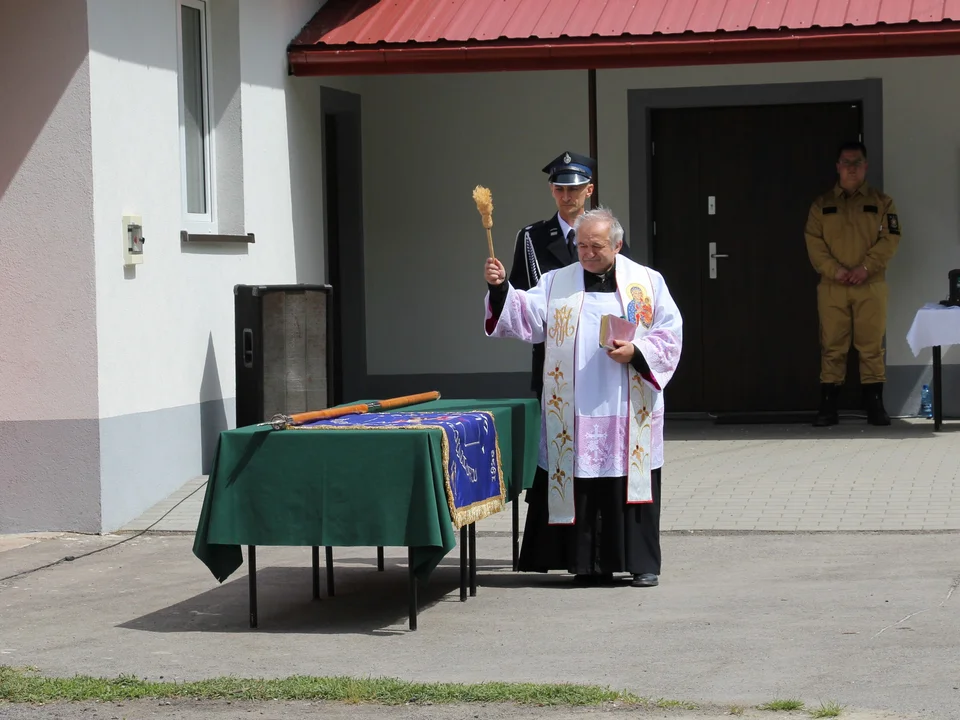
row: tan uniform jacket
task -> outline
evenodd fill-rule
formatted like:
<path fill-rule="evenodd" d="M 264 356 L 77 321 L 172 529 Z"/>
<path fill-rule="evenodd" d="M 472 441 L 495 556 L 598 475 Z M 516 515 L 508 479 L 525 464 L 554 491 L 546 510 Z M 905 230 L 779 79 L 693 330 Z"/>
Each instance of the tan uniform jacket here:
<path fill-rule="evenodd" d="M 852 196 L 846 197 L 839 185 L 815 199 L 810 208 L 805 229 L 806 246 L 813 267 L 821 274 L 823 283 L 836 283 L 835 276 L 842 266 L 852 270 L 861 264 L 868 270 L 867 282 L 884 281 L 886 266 L 896 251 L 901 233 L 899 220 L 893 198 L 865 183 Z"/>

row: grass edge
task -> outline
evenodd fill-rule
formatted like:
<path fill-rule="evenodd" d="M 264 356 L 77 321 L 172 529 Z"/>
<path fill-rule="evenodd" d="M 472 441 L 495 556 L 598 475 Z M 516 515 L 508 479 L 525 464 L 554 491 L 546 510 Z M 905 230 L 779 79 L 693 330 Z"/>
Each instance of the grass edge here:
<path fill-rule="evenodd" d="M 103 678 L 78 674 L 71 677 L 42 677 L 36 668 L 18 668 L 0 665 L 0 703 L 29 704 L 57 702 L 116 701 L 147 699 L 240 700 L 307 700 L 380 705 L 429 704 L 511 703 L 525 705 L 596 706 L 610 704 L 664 708 L 698 709 L 698 705 L 689 701 L 645 698 L 625 690 L 613 690 L 608 687 L 567 683 L 421 683 L 389 678 L 334 676 L 328 677 L 300 676 L 272 679 L 227 676 L 187 682 L 142 679 L 132 675 L 120 675 L 115 678 Z"/>

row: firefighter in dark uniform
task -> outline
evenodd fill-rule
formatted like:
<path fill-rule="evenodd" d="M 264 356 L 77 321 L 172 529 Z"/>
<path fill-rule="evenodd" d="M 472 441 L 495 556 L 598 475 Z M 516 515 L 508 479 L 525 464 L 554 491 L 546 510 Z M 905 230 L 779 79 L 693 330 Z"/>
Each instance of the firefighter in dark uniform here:
<path fill-rule="evenodd" d="M 552 270 L 561 268 L 578 261 L 573 225 L 579 215 L 585 212 L 587 200 L 594 193 L 594 176 L 596 172 L 596 161 L 589 157 L 565 151 L 541 170 L 548 175 L 548 183 L 558 210 L 551 218 L 525 227 L 517 233 L 515 251 L 508 282 L 516 289 L 527 290 L 535 286 L 543 275 Z M 541 397 L 543 384 L 544 345 L 533 345 L 531 388 Z M 627 244 L 623 243 L 621 254 L 629 257 Z"/>
<path fill-rule="evenodd" d="M 883 341 L 886 329 L 887 295 L 886 270 L 899 245 L 902 230 L 893 198 L 865 182 L 867 167 L 866 149 L 861 142 L 849 142 L 840 147 L 837 164 L 838 182 L 833 189 L 815 199 L 810 208 L 805 230 L 805 239 L 811 263 L 821 276 L 817 292 L 821 339 L 821 405 L 814 424 L 819 427 L 838 423 L 837 397 L 845 378 L 848 352 L 852 341 L 859 353 L 859 371 L 864 403 L 870 425 L 890 425 L 890 419 L 883 405 L 882 390 L 886 379 Z"/>

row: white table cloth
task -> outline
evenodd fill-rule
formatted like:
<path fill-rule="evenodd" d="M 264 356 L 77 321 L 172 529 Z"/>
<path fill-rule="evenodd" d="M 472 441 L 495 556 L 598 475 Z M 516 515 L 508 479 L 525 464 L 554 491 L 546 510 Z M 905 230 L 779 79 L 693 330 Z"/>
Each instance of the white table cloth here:
<path fill-rule="evenodd" d="M 960 345 L 960 307 L 949 307 L 934 303 L 927 303 L 917 313 L 906 337 L 907 342 L 914 355 L 918 356 L 921 350 L 928 347 L 955 345 Z"/>

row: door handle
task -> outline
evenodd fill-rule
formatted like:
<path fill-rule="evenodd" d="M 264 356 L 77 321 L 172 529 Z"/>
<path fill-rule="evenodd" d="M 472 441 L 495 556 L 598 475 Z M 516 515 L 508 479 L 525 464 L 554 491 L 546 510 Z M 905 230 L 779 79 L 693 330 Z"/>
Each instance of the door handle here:
<path fill-rule="evenodd" d="M 710 279 L 717 279 L 717 265 L 716 258 L 726 258 L 730 256 L 727 254 L 720 254 L 716 253 L 717 245 L 714 241 L 709 244 L 709 275 Z"/>

